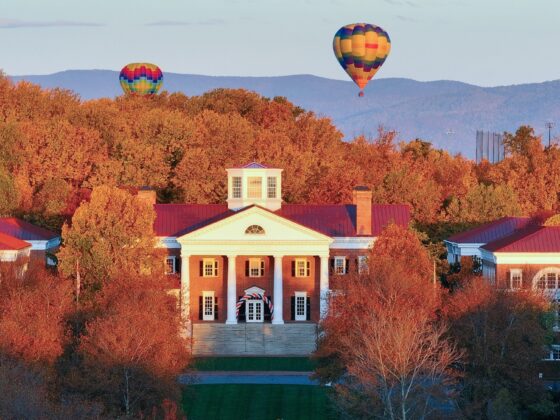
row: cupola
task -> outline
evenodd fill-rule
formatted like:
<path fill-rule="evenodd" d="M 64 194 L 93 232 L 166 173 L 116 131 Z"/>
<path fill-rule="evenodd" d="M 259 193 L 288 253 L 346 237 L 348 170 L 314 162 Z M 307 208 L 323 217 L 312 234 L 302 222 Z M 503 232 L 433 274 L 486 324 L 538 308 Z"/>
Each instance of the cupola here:
<path fill-rule="evenodd" d="M 281 194 L 281 175 L 282 169 L 274 168 L 270 168 L 257 162 L 253 162 L 241 167 L 227 169 L 228 177 L 228 209 L 237 210 L 255 204 L 273 211 L 280 209 L 282 201 Z"/>

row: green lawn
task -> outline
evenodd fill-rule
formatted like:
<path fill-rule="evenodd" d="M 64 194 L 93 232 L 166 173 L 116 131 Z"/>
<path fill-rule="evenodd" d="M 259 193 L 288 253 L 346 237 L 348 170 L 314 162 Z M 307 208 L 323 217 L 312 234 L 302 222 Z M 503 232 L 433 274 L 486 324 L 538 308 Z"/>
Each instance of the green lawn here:
<path fill-rule="evenodd" d="M 201 371 L 313 371 L 315 367 L 313 362 L 309 359 L 304 357 L 208 357 L 206 358 L 196 358 L 192 367 Z"/>
<path fill-rule="evenodd" d="M 298 419 L 323 420 L 335 419 L 327 396 L 328 388 L 316 386 L 282 385 L 195 385 L 184 388 L 182 403 L 183 408 L 189 420 L 210 420 L 214 419 L 227 420 L 244 420 L 248 419 L 269 420 L 281 419 L 286 420 Z"/>

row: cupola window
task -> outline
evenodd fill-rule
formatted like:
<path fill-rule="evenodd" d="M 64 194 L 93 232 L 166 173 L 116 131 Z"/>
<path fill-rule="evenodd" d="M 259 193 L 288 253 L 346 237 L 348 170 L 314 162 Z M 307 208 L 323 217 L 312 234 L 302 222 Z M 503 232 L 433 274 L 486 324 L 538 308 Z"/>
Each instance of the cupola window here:
<path fill-rule="evenodd" d="M 260 177 L 248 177 L 248 198 L 255 198 L 260 199 L 262 196 L 262 178 Z"/>

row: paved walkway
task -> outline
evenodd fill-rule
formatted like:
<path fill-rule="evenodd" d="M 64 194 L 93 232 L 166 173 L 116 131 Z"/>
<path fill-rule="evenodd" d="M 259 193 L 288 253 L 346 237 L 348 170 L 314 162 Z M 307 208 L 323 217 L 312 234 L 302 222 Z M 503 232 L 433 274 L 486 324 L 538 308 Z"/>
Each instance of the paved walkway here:
<path fill-rule="evenodd" d="M 279 371 L 195 371 L 180 375 L 179 380 L 180 384 L 266 384 L 289 385 L 311 385 L 315 386 L 319 385 L 319 381 L 310 378 L 311 372 Z"/>

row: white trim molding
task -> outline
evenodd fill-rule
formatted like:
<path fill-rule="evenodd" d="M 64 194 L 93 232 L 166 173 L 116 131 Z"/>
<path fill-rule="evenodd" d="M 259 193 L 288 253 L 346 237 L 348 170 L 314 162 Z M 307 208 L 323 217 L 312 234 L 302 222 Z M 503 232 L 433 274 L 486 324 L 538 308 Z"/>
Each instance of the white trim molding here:
<path fill-rule="evenodd" d="M 353 249 L 366 250 L 372 248 L 377 238 L 378 237 L 333 237 L 334 241 L 330 246 L 331 249 Z"/>

